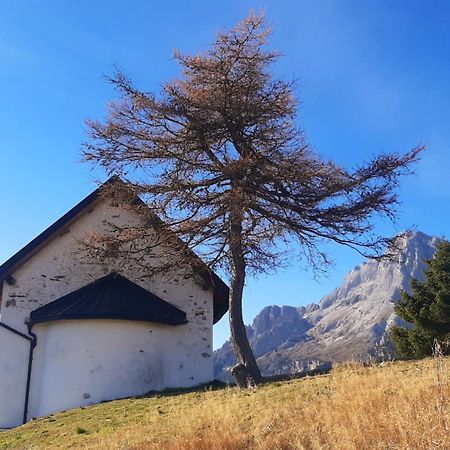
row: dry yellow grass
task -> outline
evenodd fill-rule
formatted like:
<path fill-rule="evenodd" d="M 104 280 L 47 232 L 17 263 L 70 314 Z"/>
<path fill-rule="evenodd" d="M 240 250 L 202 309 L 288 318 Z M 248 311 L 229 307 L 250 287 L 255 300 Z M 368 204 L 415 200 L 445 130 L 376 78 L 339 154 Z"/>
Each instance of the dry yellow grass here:
<path fill-rule="evenodd" d="M 328 375 L 268 384 L 250 392 L 232 388 L 222 390 L 110 402 L 37 420 L 14 430 L 0 433 L 0 448 L 36 449 L 59 448 L 118 449 L 189 449 L 193 450 L 246 449 L 384 449 L 450 449 L 449 412 L 449 360 L 427 360 L 417 362 L 399 362 L 383 366 L 363 367 L 356 365 L 341 366 Z"/>

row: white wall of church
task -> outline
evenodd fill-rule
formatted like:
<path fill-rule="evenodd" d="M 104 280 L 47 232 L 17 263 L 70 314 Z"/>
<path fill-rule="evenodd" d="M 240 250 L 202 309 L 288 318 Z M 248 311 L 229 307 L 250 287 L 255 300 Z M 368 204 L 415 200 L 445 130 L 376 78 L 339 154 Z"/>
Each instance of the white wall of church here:
<path fill-rule="evenodd" d="M 170 355 L 164 361 L 163 376 L 157 381 L 148 382 L 149 390 L 167 387 L 190 386 L 213 379 L 212 342 L 213 308 L 213 289 L 205 290 L 191 278 L 184 277 L 185 273 L 181 270 L 154 276 L 147 273 L 131 259 L 126 261 L 120 259 L 98 264 L 87 261 L 80 252 L 80 241 L 92 232 L 99 233 L 108 231 L 107 221 L 122 224 L 138 223 L 140 219 L 133 211 L 112 205 L 104 198 L 70 224 L 12 273 L 14 284 L 4 283 L 0 316 L 0 321 L 26 334 L 27 330 L 26 323 L 32 311 L 69 293 L 111 272 L 116 271 L 187 313 L 188 323 L 162 331 L 157 324 L 119 324 L 125 329 L 133 328 L 130 338 L 123 343 L 132 352 L 137 340 L 143 338 L 141 346 L 144 353 L 134 360 L 136 364 L 147 355 L 154 357 L 161 351 Z M 39 365 L 50 364 L 50 378 L 56 376 L 55 365 L 49 355 L 61 348 L 65 349 L 65 356 L 61 355 L 62 360 L 71 359 L 68 349 L 72 344 L 80 358 L 82 350 L 90 342 L 80 333 L 77 339 L 76 330 L 82 328 L 93 343 L 97 338 L 97 332 L 93 322 L 88 321 L 84 324 L 66 321 L 47 325 L 36 325 L 38 340 L 34 358 L 29 418 L 53 409 L 50 401 L 45 400 L 47 391 L 54 381 L 46 381 L 47 372 Z M 118 397 L 141 394 L 145 386 L 132 381 L 135 391 L 128 385 L 109 393 L 109 399 L 113 395 Z M 106 393 L 100 390 L 98 395 L 91 389 L 81 394 L 88 393 L 91 397 L 86 399 L 70 396 L 63 401 L 74 406 L 85 404 L 88 399 L 102 400 Z M 94 359 L 108 358 L 113 359 L 117 351 L 110 347 L 104 349 L 98 346 Z M 105 324 L 97 324 L 100 336 L 109 336 L 113 340 L 117 338 L 115 327 L 110 327 Z M 165 249 L 156 249 L 145 263 L 155 266 Z M 103 377 L 116 377 L 115 371 L 103 361 Z M 0 354 L 7 352 L 12 359 L 13 354 L 0 342 Z M 156 338 L 149 339 L 144 330 L 154 329 Z M 90 376 L 94 384 L 95 371 Z M 153 373 L 156 361 L 152 361 Z M 58 398 L 63 394 L 59 391 Z"/>
<path fill-rule="evenodd" d="M 35 352 L 36 364 L 33 369 L 30 417 L 46 415 L 50 413 L 118 398 L 144 394 L 154 390 L 161 390 L 167 387 L 187 387 L 210 381 L 212 376 L 209 361 L 195 352 L 195 343 L 185 341 L 187 324 L 176 326 L 149 323 L 114 320 L 74 320 L 72 321 L 60 321 L 37 325 L 35 329 L 39 344 Z"/>
<path fill-rule="evenodd" d="M 30 342 L 19 336 L 4 328 L 0 327 L 0 428 L 10 428 L 21 424 L 23 420 L 26 386 Z"/>

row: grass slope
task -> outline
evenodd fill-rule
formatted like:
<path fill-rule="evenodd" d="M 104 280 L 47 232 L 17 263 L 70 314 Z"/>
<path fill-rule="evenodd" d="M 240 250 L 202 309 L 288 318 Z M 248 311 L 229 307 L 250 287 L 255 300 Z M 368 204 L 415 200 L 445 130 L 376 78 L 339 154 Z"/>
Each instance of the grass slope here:
<path fill-rule="evenodd" d="M 253 391 L 246 391 L 235 388 L 115 401 L 62 413 L 33 421 L 16 429 L 0 433 L 0 448 L 30 449 L 75 448 L 104 449 L 190 449 L 194 450 L 249 449 L 450 449 L 449 380 L 450 360 L 427 360 L 417 362 L 400 362 L 366 368 L 356 365 L 338 367 L 331 374 L 287 381 L 269 383 Z"/>

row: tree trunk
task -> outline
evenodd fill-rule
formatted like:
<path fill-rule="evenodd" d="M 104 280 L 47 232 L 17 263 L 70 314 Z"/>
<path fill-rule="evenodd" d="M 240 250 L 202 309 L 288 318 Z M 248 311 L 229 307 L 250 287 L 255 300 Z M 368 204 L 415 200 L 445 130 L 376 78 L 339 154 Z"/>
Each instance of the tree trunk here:
<path fill-rule="evenodd" d="M 231 284 L 229 302 L 229 319 L 231 334 L 231 339 L 236 355 L 237 361 L 237 365 L 232 369 L 232 373 L 238 386 L 247 388 L 258 385 L 261 380 L 261 374 L 258 367 L 252 350 L 249 343 L 243 319 L 242 308 L 242 303 L 246 272 L 246 267 L 244 255 L 242 247 L 242 213 L 233 208 L 231 215 L 230 234 L 231 266 L 231 273 L 232 277 Z"/>

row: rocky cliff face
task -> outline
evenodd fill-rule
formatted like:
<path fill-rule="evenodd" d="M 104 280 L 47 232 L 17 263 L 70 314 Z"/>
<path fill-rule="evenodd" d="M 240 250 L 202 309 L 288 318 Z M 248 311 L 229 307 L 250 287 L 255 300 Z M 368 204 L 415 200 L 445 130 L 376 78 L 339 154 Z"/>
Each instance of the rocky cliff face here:
<path fill-rule="evenodd" d="M 279 306 L 270 306 L 263 309 L 255 318 L 248 330 L 249 339 L 264 375 L 270 375 L 308 370 L 329 365 L 333 362 L 366 359 L 380 352 L 386 352 L 386 340 L 388 328 L 399 320 L 394 313 L 394 304 L 400 297 L 400 289 L 409 290 L 411 277 L 423 280 L 424 260 L 432 257 L 439 239 L 420 232 L 413 232 L 404 239 L 401 252 L 394 260 L 375 261 L 371 260 L 358 266 L 346 275 L 342 285 L 321 300 L 319 304 L 311 304 L 305 307 Z M 232 366 L 235 360 L 229 340 L 215 352 L 215 374 L 216 378 L 229 379 L 229 374 L 226 368 Z"/>

